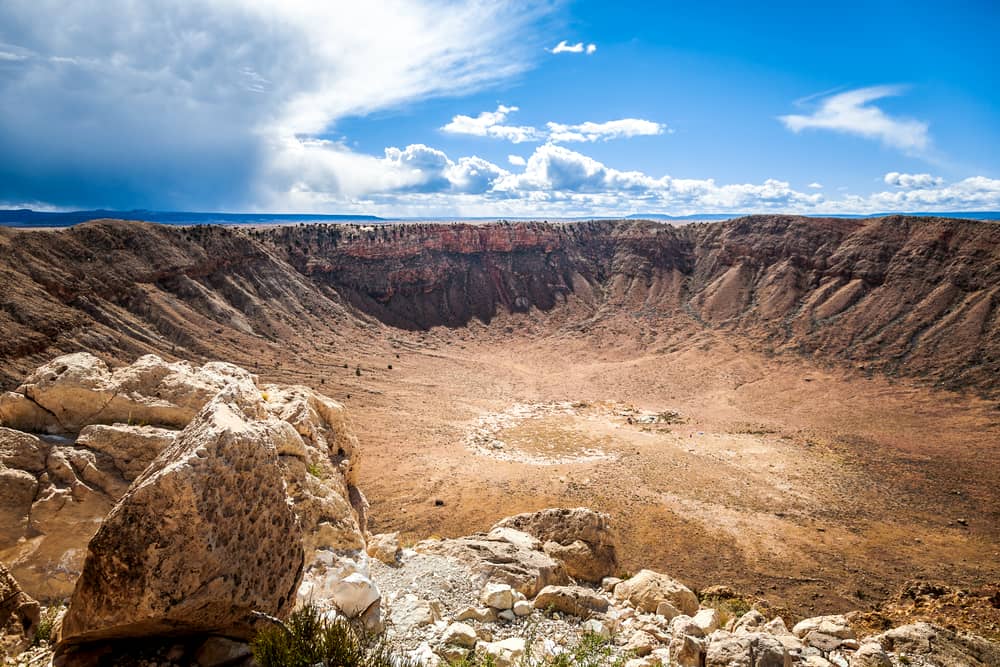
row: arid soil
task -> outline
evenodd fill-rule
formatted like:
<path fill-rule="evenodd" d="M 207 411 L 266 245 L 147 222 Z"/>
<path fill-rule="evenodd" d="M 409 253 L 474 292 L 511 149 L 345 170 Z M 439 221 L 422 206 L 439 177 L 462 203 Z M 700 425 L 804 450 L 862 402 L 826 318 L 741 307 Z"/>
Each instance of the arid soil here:
<path fill-rule="evenodd" d="M 83 348 L 120 363 L 148 351 L 188 358 L 220 358 L 251 369 L 268 381 L 305 383 L 345 404 L 363 453 L 360 483 L 371 503 L 372 532 L 401 530 L 407 539 L 468 534 L 510 514 L 554 506 L 588 506 L 611 513 L 621 531 L 625 569 L 648 567 L 669 573 L 697 588 L 723 583 L 797 614 L 879 607 L 911 579 L 940 582 L 978 594 L 1000 580 L 1000 410 L 997 403 L 999 234 L 994 223 L 905 220 L 893 223 L 867 223 L 767 219 L 755 234 L 729 222 L 693 229 L 637 226 L 516 229 L 512 235 L 437 238 L 434 231 L 355 232 L 352 243 L 312 229 L 185 231 L 123 223 L 89 223 L 71 232 L 0 234 L 4 342 L 0 367 L 5 389 L 42 359 Z M 992 637 L 1000 633 L 1000 611 L 982 595 L 983 612 L 955 621 Z"/>

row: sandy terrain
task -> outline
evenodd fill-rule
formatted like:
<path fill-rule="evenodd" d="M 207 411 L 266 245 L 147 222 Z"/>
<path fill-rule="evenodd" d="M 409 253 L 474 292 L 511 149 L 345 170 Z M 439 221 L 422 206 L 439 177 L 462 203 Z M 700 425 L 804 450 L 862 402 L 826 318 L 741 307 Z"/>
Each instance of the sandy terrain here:
<path fill-rule="evenodd" d="M 767 357 L 709 332 L 639 339 L 617 334 L 615 322 L 584 335 L 542 323 L 540 318 L 514 317 L 457 330 L 409 333 L 374 325 L 368 343 L 346 343 L 300 354 L 319 363 L 271 368 L 263 361 L 259 372 L 307 381 L 346 404 L 365 451 L 361 484 L 372 503 L 372 531 L 402 530 L 408 539 L 468 534 L 513 513 L 557 505 L 588 505 L 611 513 L 622 530 L 625 570 L 648 566 L 672 573 L 698 588 L 724 582 L 802 614 L 817 610 L 861 608 L 890 594 L 906 580 L 921 578 L 974 588 L 1000 579 L 1000 493 L 994 480 L 1000 457 L 1000 416 L 992 402 L 814 365 L 789 356 Z"/>

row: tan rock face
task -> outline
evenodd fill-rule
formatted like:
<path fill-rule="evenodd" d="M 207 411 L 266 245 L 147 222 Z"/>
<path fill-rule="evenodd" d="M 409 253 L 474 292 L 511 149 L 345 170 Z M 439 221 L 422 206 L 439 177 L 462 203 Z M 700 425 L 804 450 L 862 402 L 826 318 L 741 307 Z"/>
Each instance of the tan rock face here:
<path fill-rule="evenodd" d="M 477 579 L 477 584 L 482 585 L 491 582 L 507 584 L 527 597 L 533 597 L 546 586 L 570 583 L 569 578 L 562 564 L 540 551 L 527 548 L 521 540 L 507 541 L 499 537 L 479 534 L 472 536 L 437 541 L 433 540 L 420 543 L 414 547 L 418 552 L 449 556 L 469 565 Z"/>
<path fill-rule="evenodd" d="M 542 610 L 551 609 L 583 618 L 587 618 L 594 614 L 603 612 L 608 609 L 609 603 L 607 599 L 591 590 L 580 586 L 547 586 L 539 592 L 534 601 L 534 608 Z"/>
<path fill-rule="evenodd" d="M 248 638 L 251 634 L 251 610 L 280 616 L 291 609 L 302 572 L 304 556 L 299 523 L 286 498 L 283 472 L 274 442 L 275 423 L 260 420 L 267 414 L 253 384 L 241 383 L 228 388 L 208 404 L 178 439 L 142 474 L 108 516 L 88 547 L 88 556 L 62 627 L 62 642 L 69 644 L 101 639 L 175 633 L 208 632 Z"/>
<path fill-rule="evenodd" d="M 29 636 L 33 633 L 40 620 L 40 607 L 38 603 L 22 591 L 18 583 L 5 566 L 0 562 L 0 629 L 5 628 L 12 618 L 16 619 L 25 636 Z"/>
<path fill-rule="evenodd" d="M 603 578 L 618 572 L 617 539 L 610 525 L 610 517 L 606 514 L 583 508 L 567 509 L 553 508 L 531 513 L 521 514 L 506 518 L 495 524 L 494 529 L 513 529 L 529 534 L 544 543 L 543 550 L 553 558 L 562 562 L 572 578 L 599 584 Z"/>
<path fill-rule="evenodd" d="M 186 425 L 209 399 L 233 381 L 252 381 L 251 374 L 230 364 L 211 362 L 199 367 L 183 362 L 168 363 L 153 354 L 140 357 L 135 363 L 112 371 L 103 361 L 88 353 L 63 355 L 38 368 L 15 392 L 25 397 L 54 418 L 58 427 L 46 423 L 44 430 L 51 432 L 77 432 L 85 425 L 116 423 L 147 424 L 180 428 Z M 38 430 L 39 413 L 28 409 L 21 400 L 8 399 L 11 407 L 3 416 L 5 425 L 23 430 Z"/>
<path fill-rule="evenodd" d="M 619 599 L 627 600 L 633 604 L 637 610 L 648 612 L 655 612 L 660 602 L 667 602 L 685 614 L 692 615 L 697 613 L 699 605 L 697 598 L 692 591 L 682 584 L 665 575 L 649 570 L 642 570 L 631 578 L 616 585 L 614 592 L 614 596 Z"/>
<path fill-rule="evenodd" d="M 15 391 L 0 396 L 0 418 L 5 426 L 64 434 L 40 436 L 11 428 L 0 428 L 0 554 L 27 592 L 43 600 L 69 597 L 83 566 L 87 544 L 113 506 L 156 457 L 171 446 L 181 431 L 142 423 L 183 427 L 221 388 L 239 385 L 262 401 L 259 418 L 269 423 L 269 437 L 274 446 L 285 483 L 285 493 L 302 527 L 308 580 L 323 581 L 312 593 L 329 588 L 340 577 L 365 567 L 357 561 L 365 546 L 363 535 L 367 502 L 353 483 L 359 461 L 357 443 L 345 426 L 342 406 L 306 387 L 256 386 L 254 376 L 235 366 L 216 362 L 197 367 L 184 362 L 167 363 L 149 354 L 132 365 L 112 370 L 91 354 L 63 355 L 38 369 Z M 132 423 L 112 423 L 115 418 Z"/>

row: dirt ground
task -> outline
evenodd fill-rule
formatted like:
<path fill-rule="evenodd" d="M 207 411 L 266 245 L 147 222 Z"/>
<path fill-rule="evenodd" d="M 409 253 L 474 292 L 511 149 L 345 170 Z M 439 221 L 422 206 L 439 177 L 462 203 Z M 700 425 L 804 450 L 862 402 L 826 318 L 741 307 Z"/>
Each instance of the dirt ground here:
<path fill-rule="evenodd" d="M 324 343 L 280 357 L 294 360 L 275 369 L 260 355 L 260 374 L 307 382 L 345 404 L 363 449 L 361 484 L 371 504 L 371 531 L 401 530 L 410 542 L 433 536 L 455 536 L 483 530 L 504 516 L 551 506 L 588 506 L 611 513 L 620 531 L 624 572 L 648 567 L 666 572 L 697 588 L 723 583 L 799 614 L 869 608 L 915 578 L 974 588 L 1000 581 L 1000 411 L 994 402 L 866 375 L 863 370 L 823 367 L 801 358 L 752 351 L 758 346 L 708 330 L 644 331 L 633 322 L 606 320 L 592 327 L 507 315 L 487 326 L 477 322 L 461 329 L 407 332 L 372 324 L 367 337 Z"/>

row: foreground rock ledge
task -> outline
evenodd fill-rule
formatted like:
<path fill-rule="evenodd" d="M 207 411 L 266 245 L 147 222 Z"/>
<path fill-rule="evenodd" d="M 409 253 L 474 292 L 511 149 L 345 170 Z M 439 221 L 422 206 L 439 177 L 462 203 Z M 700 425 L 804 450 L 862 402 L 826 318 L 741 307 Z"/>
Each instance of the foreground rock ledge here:
<path fill-rule="evenodd" d="M 288 423 L 267 419 L 262 400 L 252 386 L 233 385 L 214 398 L 176 440 L 137 480 L 109 514 L 89 546 L 87 559 L 62 626 L 61 642 L 69 644 L 112 638 L 178 634 L 215 633 L 250 639 L 253 633 L 251 612 L 258 611 L 281 617 L 292 609 L 304 564 L 301 526 L 286 499 L 284 478 L 275 444 L 288 438 Z"/>

